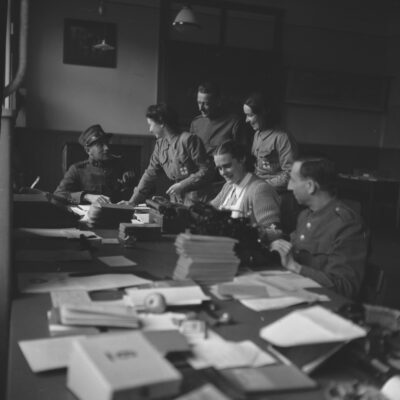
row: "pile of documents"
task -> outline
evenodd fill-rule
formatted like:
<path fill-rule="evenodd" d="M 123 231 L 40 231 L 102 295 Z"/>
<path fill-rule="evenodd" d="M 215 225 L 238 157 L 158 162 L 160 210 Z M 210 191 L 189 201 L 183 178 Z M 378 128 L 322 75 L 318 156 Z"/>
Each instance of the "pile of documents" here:
<path fill-rule="evenodd" d="M 133 216 L 134 211 L 134 207 L 129 205 L 119 204 L 103 204 L 99 205 L 95 204 L 92 204 L 86 216 L 83 220 L 87 222 L 89 226 L 94 226 L 106 228 L 117 228 L 121 222 L 130 222 Z"/>
<path fill-rule="evenodd" d="M 82 326 L 100 326 L 111 327 L 130 328 L 132 329 L 139 328 L 140 322 L 135 308 L 129 306 L 117 305 L 107 305 L 87 304 L 85 305 L 63 305 L 59 307 L 59 314 L 61 323 L 65 325 Z"/>
<path fill-rule="evenodd" d="M 124 297 L 126 303 L 136 307 L 140 307 L 145 305 L 145 301 L 148 296 L 156 293 L 163 296 L 168 306 L 198 305 L 205 301 L 211 300 L 209 296 L 205 295 L 201 288 L 191 280 L 177 282 L 167 281 L 155 282 L 148 287 L 144 288 L 141 287 L 125 288 L 126 295 Z"/>
<path fill-rule="evenodd" d="M 179 258 L 174 273 L 173 278 L 177 280 L 191 278 L 201 285 L 210 285 L 222 282 L 232 281 L 236 274 L 239 266 L 240 260 L 235 254 L 234 249 L 237 240 L 230 238 L 224 237 L 197 235 L 186 233 L 178 234 L 175 244 Z"/>
<path fill-rule="evenodd" d="M 123 242 L 149 241 L 159 240 L 161 237 L 161 226 L 156 224 L 144 223 L 124 223 L 119 224 L 119 239 Z"/>

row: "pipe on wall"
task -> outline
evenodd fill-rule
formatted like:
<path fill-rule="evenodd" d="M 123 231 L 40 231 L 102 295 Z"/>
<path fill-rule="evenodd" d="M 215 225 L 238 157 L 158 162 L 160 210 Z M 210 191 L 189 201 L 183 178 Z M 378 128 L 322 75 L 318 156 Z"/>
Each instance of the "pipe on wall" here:
<path fill-rule="evenodd" d="M 5 398 L 7 371 L 9 335 L 10 309 L 12 290 L 11 292 L 12 272 L 11 266 L 12 252 L 11 248 L 12 226 L 12 139 L 15 122 L 15 113 L 11 106 L 12 102 L 5 101 L 2 108 L 0 132 L 0 398 Z M 0 0 L 0 14 L 1 38 L 5 39 L 0 43 L 1 55 L 1 78 L 0 82 L 1 92 L 1 99 L 5 99 L 17 90 L 23 82 L 26 69 L 27 49 L 28 20 L 29 0 L 21 0 L 19 42 L 19 66 L 14 80 L 3 89 L 5 81 L 5 72 L 10 64 L 11 53 L 9 44 L 11 32 L 10 9 L 12 0 Z"/>
<path fill-rule="evenodd" d="M 29 11 L 29 0 L 21 0 L 20 9 L 20 19 L 19 42 L 19 58 L 18 69 L 12 82 L 11 82 L 4 88 L 3 95 L 5 99 L 7 97 L 16 91 L 21 85 L 25 76 L 27 63 L 27 42 L 28 38 L 29 18 L 28 19 Z"/>

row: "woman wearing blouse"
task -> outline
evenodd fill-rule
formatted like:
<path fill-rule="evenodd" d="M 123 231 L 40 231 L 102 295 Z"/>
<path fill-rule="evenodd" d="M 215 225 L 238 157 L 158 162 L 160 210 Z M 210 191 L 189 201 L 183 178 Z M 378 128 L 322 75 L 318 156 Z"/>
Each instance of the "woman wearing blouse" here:
<path fill-rule="evenodd" d="M 243 145 L 230 141 L 221 144 L 214 153 L 214 161 L 217 169 L 226 182 L 219 193 L 210 203 L 213 206 L 218 209 L 227 209 L 232 211 L 232 218 L 248 217 L 253 224 L 258 226 L 261 233 L 268 235 L 271 230 L 275 235 L 278 231 L 276 229 L 280 222 L 279 197 L 274 188 L 269 184 L 255 175 L 251 172 L 253 164 Z"/>

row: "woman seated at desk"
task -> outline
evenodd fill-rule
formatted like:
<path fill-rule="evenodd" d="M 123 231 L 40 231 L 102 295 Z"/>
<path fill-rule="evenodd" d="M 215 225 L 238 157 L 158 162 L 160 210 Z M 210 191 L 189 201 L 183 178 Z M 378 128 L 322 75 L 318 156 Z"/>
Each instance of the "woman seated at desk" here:
<path fill-rule="evenodd" d="M 276 191 L 270 184 L 259 178 L 251 172 L 253 164 L 251 162 L 251 156 L 247 154 L 244 146 L 232 141 L 228 141 L 223 143 L 219 146 L 214 154 L 214 161 L 217 169 L 226 182 L 219 193 L 210 203 L 214 207 L 220 209 L 228 209 L 232 210 L 232 217 L 236 218 L 243 217 L 249 217 L 252 224 L 256 224 L 260 229 L 261 233 L 266 233 L 270 239 L 276 238 L 280 231 L 275 229 L 280 222 L 280 202 L 279 197 Z M 274 231 L 274 237 L 270 237 Z"/>
<path fill-rule="evenodd" d="M 208 157 L 201 139 L 195 135 L 180 131 L 177 113 L 165 104 L 161 103 L 148 107 L 146 114 L 149 130 L 157 139 L 149 164 L 133 194 L 127 204 L 136 205 L 143 202 L 152 196 L 159 174 L 163 171 L 173 183 L 167 190 L 165 194 L 169 195 L 171 201 L 190 205 L 195 201 L 207 201 L 208 187 L 213 175 L 213 167 L 211 161 Z"/>

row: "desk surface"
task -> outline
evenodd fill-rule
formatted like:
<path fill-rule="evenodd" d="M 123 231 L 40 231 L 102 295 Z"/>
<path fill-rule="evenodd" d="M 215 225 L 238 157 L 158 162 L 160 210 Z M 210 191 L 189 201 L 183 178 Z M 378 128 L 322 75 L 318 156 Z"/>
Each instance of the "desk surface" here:
<path fill-rule="evenodd" d="M 17 295 L 12 303 L 10 327 L 10 342 L 7 396 L 7 400 L 19 400 L 23 399 L 38 400 L 76 400 L 75 396 L 67 390 L 65 383 L 66 375 L 64 370 L 35 374 L 30 369 L 18 346 L 18 341 L 23 340 L 48 337 L 48 324 L 45 312 L 51 307 L 50 295 L 46 294 L 38 295 Z M 137 266 L 129 268 L 129 272 L 133 272 L 139 275 L 146 274 L 162 279 L 170 277 L 175 266 L 177 257 L 173 243 L 174 237 L 166 237 L 161 241 L 156 243 L 150 242 L 140 242 L 133 248 L 124 248 L 119 245 L 104 245 L 96 251 L 95 255 L 101 255 L 122 254 L 136 262 Z M 233 316 L 234 324 L 219 327 L 215 330 L 224 337 L 235 341 L 249 339 L 253 341 L 262 348 L 266 348 L 266 343 L 258 337 L 260 328 L 286 314 L 290 309 L 279 310 L 264 312 L 255 312 L 246 308 L 236 301 L 223 301 L 215 300 L 218 310 L 227 311 Z M 105 267 L 97 259 L 89 262 L 47 263 L 47 265 L 35 263 L 21 263 L 16 267 L 21 271 L 52 271 L 98 271 L 117 272 L 114 268 Z M 216 374 L 210 369 L 201 372 L 185 367 L 182 371 L 184 376 L 183 391 L 202 385 L 204 381 L 215 378 Z M 310 400 L 323 398 L 321 389 L 299 393 L 268 394 L 268 399 L 305 399 Z M 309 353 L 309 347 L 292 354 L 291 361 L 300 366 Z M 330 309 L 336 309 L 344 304 L 345 300 L 339 296 L 329 292 L 332 301 L 326 304 Z M 116 232 L 98 232 L 103 236 L 116 235 Z M 312 376 L 318 380 L 325 378 L 324 373 Z M 322 289 L 319 291 L 328 292 Z"/>

